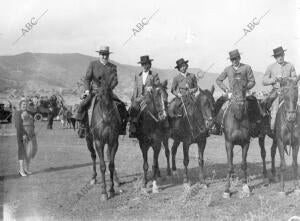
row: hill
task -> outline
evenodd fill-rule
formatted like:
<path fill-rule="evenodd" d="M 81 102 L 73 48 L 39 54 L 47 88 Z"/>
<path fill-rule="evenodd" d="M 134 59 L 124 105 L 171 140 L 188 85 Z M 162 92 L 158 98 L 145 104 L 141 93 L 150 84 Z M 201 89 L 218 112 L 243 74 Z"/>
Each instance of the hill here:
<path fill-rule="evenodd" d="M 78 88 L 77 83 L 84 76 L 89 63 L 98 58 L 76 53 L 70 54 L 61 54 L 31 53 L 27 52 L 21 54 L 10 56 L 0 56 L 0 93 L 8 93 L 17 92 L 26 94 L 34 92 L 47 93 L 54 91 L 67 91 L 75 93 L 77 88 Z M 138 66 L 127 65 L 113 61 L 111 62 L 117 65 L 119 81 L 119 84 L 115 92 L 125 99 L 128 100 L 131 95 L 133 82 L 134 74 L 140 72 L 141 68 Z M 209 88 L 213 84 L 218 75 L 217 73 L 206 73 L 204 77 L 199 80 L 199 85 L 204 88 Z M 158 72 L 162 80 L 167 79 L 169 82 L 169 88 L 173 77 L 176 73 L 176 69 L 165 69 L 153 68 L 154 71 Z M 259 72 L 254 72 L 257 83 L 255 90 L 264 90 L 261 84 L 263 74 Z M 201 72 L 201 69 L 191 68 L 188 70 L 193 73 Z"/>

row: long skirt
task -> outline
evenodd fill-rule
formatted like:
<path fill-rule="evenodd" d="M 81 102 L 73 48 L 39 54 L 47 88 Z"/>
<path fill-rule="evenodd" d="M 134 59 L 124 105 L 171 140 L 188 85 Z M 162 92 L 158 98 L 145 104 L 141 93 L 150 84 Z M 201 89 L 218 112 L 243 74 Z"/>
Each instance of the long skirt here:
<path fill-rule="evenodd" d="M 34 130 L 34 126 L 24 126 L 24 131 L 25 129 L 27 136 L 28 134 L 28 140 L 26 140 L 24 141 L 25 153 L 25 157 L 28 162 L 29 159 L 29 161 L 34 158 L 37 152 L 37 143 L 36 136 Z"/>

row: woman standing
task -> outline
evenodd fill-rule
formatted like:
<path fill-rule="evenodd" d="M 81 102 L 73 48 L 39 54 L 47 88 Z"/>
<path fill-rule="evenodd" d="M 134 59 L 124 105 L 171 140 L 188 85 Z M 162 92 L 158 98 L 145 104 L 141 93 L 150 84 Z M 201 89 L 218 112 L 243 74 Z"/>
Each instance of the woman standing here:
<path fill-rule="evenodd" d="M 15 124 L 17 131 L 18 150 L 19 166 L 19 174 L 22 176 L 26 176 L 31 174 L 30 170 L 29 172 L 29 167 L 31 159 L 33 159 L 36 154 L 37 150 L 37 142 L 34 130 L 34 120 L 33 116 L 28 110 L 28 104 L 26 100 L 21 100 L 20 105 L 20 110 L 16 112 L 15 119 Z M 31 143 L 31 145 L 28 144 Z"/>

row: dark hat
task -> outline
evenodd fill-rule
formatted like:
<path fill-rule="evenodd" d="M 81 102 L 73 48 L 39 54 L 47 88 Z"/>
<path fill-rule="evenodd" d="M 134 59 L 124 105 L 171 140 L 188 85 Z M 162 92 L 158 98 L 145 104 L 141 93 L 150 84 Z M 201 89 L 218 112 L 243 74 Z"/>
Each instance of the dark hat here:
<path fill-rule="evenodd" d="M 283 54 L 285 53 L 283 52 L 287 51 L 283 49 L 281 45 L 280 47 L 273 49 L 273 55 L 271 55 L 275 57 Z"/>
<path fill-rule="evenodd" d="M 98 52 L 100 54 L 110 54 L 113 52 L 110 52 L 109 47 L 110 46 L 101 46 L 98 48 L 99 49 L 95 51 Z"/>
<path fill-rule="evenodd" d="M 230 60 L 236 58 L 240 58 L 241 57 L 239 52 L 238 49 L 236 49 L 234 50 L 229 52 L 229 58 Z"/>
<path fill-rule="evenodd" d="M 150 63 L 154 60 L 152 59 L 150 59 L 148 55 L 145 55 L 140 57 L 140 62 L 139 60 L 138 64 L 143 64 Z"/>
<path fill-rule="evenodd" d="M 180 68 L 182 64 L 186 64 L 190 61 L 186 60 L 186 61 L 182 58 L 181 58 L 176 61 L 176 65 L 175 68 L 179 69 Z"/>

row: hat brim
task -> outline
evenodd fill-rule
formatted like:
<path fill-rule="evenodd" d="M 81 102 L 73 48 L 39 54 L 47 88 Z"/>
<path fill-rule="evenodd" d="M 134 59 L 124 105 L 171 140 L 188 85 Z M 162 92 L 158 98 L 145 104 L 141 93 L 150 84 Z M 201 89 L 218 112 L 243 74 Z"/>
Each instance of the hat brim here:
<path fill-rule="evenodd" d="M 288 50 L 286 49 L 281 52 L 280 53 L 271 55 L 271 57 L 275 57 L 280 55 L 286 51 Z"/>
<path fill-rule="evenodd" d="M 239 53 L 239 55 L 232 57 L 231 57 L 226 58 L 230 60 L 236 58 L 241 58 L 241 55 L 244 53 Z"/>
<path fill-rule="evenodd" d="M 100 54 L 112 54 L 114 52 L 110 52 L 106 51 L 108 52 L 98 51 L 94 51 Z"/>
<path fill-rule="evenodd" d="M 187 60 L 184 62 L 186 65 L 189 61 L 190 60 Z M 177 68 L 178 70 L 179 66 L 177 65 L 173 68 Z M 182 62 L 182 64 L 180 66 L 183 64 Z"/>
<path fill-rule="evenodd" d="M 149 59 L 149 60 L 142 62 L 141 61 L 137 62 L 139 64 L 143 64 L 150 63 L 154 60 L 153 59 Z"/>

